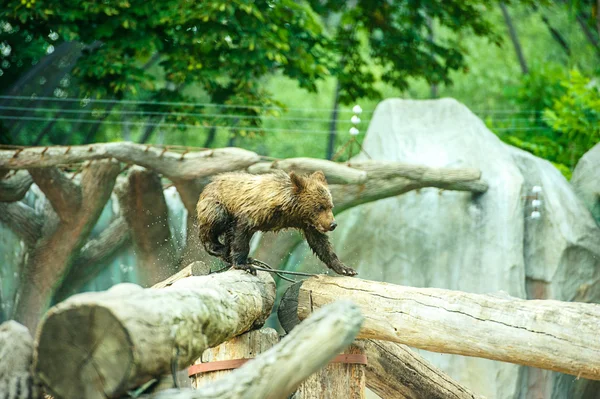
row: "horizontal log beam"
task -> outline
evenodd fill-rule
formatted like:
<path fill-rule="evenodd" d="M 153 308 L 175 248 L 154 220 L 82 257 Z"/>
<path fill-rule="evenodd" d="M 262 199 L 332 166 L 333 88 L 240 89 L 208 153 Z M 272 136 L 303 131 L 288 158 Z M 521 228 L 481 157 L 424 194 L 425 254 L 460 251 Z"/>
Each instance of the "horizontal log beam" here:
<path fill-rule="evenodd" d="M 396 342 L 429 351 L 485 358 L 556 371 L 594 380 L 600 380 L 600 343 L 597 339 L 597 333 L 600 329 L 600 305 L 546 300 L 525 300 L 517 298 L 475 294 L 434 288 L 416 288 L 344 277 L 315 276 L 304 281 L 298 286 L 292 286 L 285 294 L 279 309 L 280 321 L 283 327 L 294 324 L 294 318 L 304 319 L 315 309 L 339 299 L 348 298 L 357 303 L 365 315 L 365 321 L 359 337 Z"/>
<path fill-rule="evenodd" d="M 229 148 L 192 152 L 185 154 L 164 150 L 159 148 L 126 142 L 116 142 L 77 146 L 63 146 L 35 147 L 13 150 L 0 150 L 0 169 L 23 169 L 44 168 L 93 160 L 114 158 L 122 162 L 139 165 L 155 171 L 174 180 L 187 180 L 209 176 L 226 171 L 244 169 L 259 161 L 260 157 L 252 152 L 237 148 Z"/>
<path fill-rule="evenodd" d="M 364 319 L 357 307 L 349 301 L 340 301 L 324 307 L 310 316 L 279 343 L 221 379 L 203 386 L 197 390 L 166 390 L 152 396 L 152 399 L 225 399 L 259 398 L 272 399 L 288 398 L 305 379 L 323 367 L 334 357 L 352 343 Z"/>
<path fill-rule="evenodd" d="M 170 374 L 172 367 L 181 369 L 193 363 L 206 349 L 263 324 L 270 313 L 275 298 L 275 284 L 270 274 L 261 272 L 254 276 L 242 271 L 236 270 L 207 276 L 184 278 L 165 288 L 144 289 L 134 284 L 119 284 L 105 292 L 77 294 L 50 309 L 38 329 L 38 346 L 34 361 L 35 371 L 49 391 L 59 398 L 81 398 L 84 391 L 86 398 L 118 397 L 130 389 L 141 385 L 155 377 Z M 60 368 L 55 362 L 60 358 Z"/>
<path fill-rule="evenodd" d="M 248 168 L 249 173 L 261 174 L 270 172 L 274 170 L 295 171 L 302 174 L 309 174 L 318 171 L 322 171 L 326 176 L 328 183 L 333 184 L 361 184 L 367 182 L 367 172 L 355 169 L 342 164 L 326 160 L 309 158 L 290 158 L 269 162 L 261 162 L 253 165 Z"/>

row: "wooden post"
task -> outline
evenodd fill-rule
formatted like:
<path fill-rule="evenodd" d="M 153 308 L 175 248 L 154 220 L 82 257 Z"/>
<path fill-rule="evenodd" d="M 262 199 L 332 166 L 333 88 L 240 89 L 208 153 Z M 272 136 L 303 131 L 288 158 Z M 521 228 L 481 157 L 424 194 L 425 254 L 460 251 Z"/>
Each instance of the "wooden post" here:
<path fill-rule="evenodd" d="M 361 399 L 365 398 L 365 363 L 369 361 L 364 354 L 363 350 L 356 345 L 352 345 L 345 350 L 343 355 L 337 357 L 325 367 L 313 374 L 302 383 L 295 394 L 294 399 L 340 398 L 349 399 Z"/>
<path fill-rule="evenodd" d="M 234 338 L 215 347 L 207 349 L 197 361 L 188 369 L 190 378 L 192 382 L 192 387 L 197 389 L 228 374 L 246 362 L 246 359 L 252 359 L 261 353 L 269 349 L 279 342 L 279 337 L 276 331 L 270 328 L 263 328 L 263 329 L 251 331 Z"/>

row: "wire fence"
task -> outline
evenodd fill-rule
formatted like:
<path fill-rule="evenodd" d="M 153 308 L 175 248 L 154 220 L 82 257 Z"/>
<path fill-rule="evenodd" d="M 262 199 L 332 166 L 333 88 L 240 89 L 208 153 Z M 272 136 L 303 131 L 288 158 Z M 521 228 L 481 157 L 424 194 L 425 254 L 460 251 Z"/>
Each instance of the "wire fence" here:
<path fill-rule="evenodd" d="M 339 141 L 341 136 L 346 138 L 349 127 L 354 125 L 351 121 L 352 109 L 338 109 L 336 121 L 331 121 L 332 109 L 315 107 L 291 108 L 257 104 L 214 104 L 202 102 L 184 102 L 137 100 L 93 99 L 86 97 L 49 97 L 0 95 L 0 121 L 14 138 L 21 134 L 37 135 L 34 144 L 41 144 L 43 136 L 53 129 L 72 130 L 66 134 L 68 141 L 81 132 L 74 131 L 88 125 L 87 134 L 94 129 L 110 129 L 120 139 L 130 140 L 132 136 L 130 129 L 136 129 L 135 133 L 144 138 L 143 130 L 157 130 L 169 144 L 181 144 L 181 135 L 172 135 L 177 131 L 226 131 L 232 136 L 249 132 L 259 134 L 276 141 L 298 141 L 298 146 L 306 146 L 306 138 L 298 139 L 304 135 L 331 136 Z M 491 129 L 498 134 L 509 134 L 513 132 L 532 134 L 551 130 L 542 122 L 540 110 L 506 109 L 481 109 L 472 111 L 478 116 L 492 121 Z M 359 128 L 364 137 L 375 109 L 361 111 Z M 286 134 L 294 135 L 288 140 L 284 138 Z M 329 146 L 324 139 L 319 145 Z M 195 141 L 198 145 L 198 135 L 194 133 Z M 75 144 L 63 140 L 62 144 Z M 24 128 L 28 132 L 20 133 Z"/>

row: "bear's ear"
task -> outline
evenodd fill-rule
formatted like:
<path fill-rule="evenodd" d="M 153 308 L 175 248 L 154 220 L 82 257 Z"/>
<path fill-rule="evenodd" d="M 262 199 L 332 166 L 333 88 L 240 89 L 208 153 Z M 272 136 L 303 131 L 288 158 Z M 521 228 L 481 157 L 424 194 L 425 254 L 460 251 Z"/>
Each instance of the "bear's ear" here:
<path fill-rule="evenodd" d="M 325 184 L 327 183 L 326 177 L 322 171 L 315 171 L 310 177 Z"/>
<path fill-rule="evenodd" d="M 294 190 L 295 194 L 300 192 L 305 188 L 306 184 L 306 183 L 305 179 L 301 176 L 297 175 L 293 170 L 289 174 Z"/>

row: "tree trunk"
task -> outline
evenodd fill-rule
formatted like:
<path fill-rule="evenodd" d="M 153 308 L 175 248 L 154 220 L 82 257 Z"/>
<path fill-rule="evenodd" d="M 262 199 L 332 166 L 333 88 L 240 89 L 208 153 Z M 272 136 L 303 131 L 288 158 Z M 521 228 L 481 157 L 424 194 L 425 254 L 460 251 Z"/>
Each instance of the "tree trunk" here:
<path fill-rule="evenodd" d="M 165 288 L 144 289 L 134 284 L 118 284 L 106 292 L 78 294 L 52 308 L 43 321 L 38 332 L 38 348 L 34 361 L 36 373 L 53 394 L 61 398 L 95 398 L 117 397 L 155 377 L 170 373 L 172 366 L 179 370 L 189 365 L 202 354 L 204 350 L 261 325 L 270 313 L 275 294 L 275 285 L 269 273 L 259 272 L 257 277 L 242 271 L 232 271 L 214 275 L 184 278 Z M 60 358 L 60 368 L 55 362 Z"/>
<path fill-rule="evenodd" d="M 521 69 L 521 70 L 524 75 L 528 74 L 529 70 L 523 53 L 519 39 L 506 5 L 502 2 L 500 2 L 499 5 L 501 9 L 504 19 L 508 29 L 510 37 L 514 47 Z"/>
<path fill-rule="evenodd" d="M 525 300 L 504 296 L 481 295 L 433 288 L 414 288 L 362 280 L 355 278 L 318 276 L 309 278 L 297 286 L 288 290 L 279 308 L 280 321 L 284 329 L 297 318 L 304 319 L 315 309 L 340 298 L 349 298 L 362 308 L 366 318 L 359 337 L 392 341 L 435 352 L 472 356 L 508 362 L 551 370 L 600 381 L 600 342 L 595 338 L 600 327 L 600 305 L 543 300 Z"/>
<path fill-rule="evenodd" d="M 336 81 L 336 85 L 334 95 L 334 100 L 329 126 L 329 131 L 328 144 L 326 154 L 326 159 L 331 160 L 333 156 L 337 131 L 337 126 L 339 110 L 339 98 L 341 87 L 339 79 Z"/>
<path fill-rule="evenodd" d="M 289 334 L 281 340 L 281 342 L 238 369 L 223 378 L 205 386 L 198 390 L 167 390 L 152 396 L 152 399 L 240 399 L 244 398 L 283 399 L 288 398 L 305 379 L 323 367 L 333 358 L 351 344 L 360 328 L 363 318 L 356 306 L 349 301 L 341 301 L 329 305 L 314 313 Z"/>
<path fill-rule="evenodd" d="M 22 276 L 22 282 L 18 287 L 15 318 L 33 331 L 50 302 L 61 281 L 69 271 L 75 256 L 83 246 L 110 196 L 115 180 L 120 169 L 117 163 L 109 161 L 99 161 L 85 167 L 79 185 L 75 183 L 54 168 L 30 170 L 33 179 L 46 196 L 48 202 L 44 216 L 36 215 L 35 218 L 43 220 L 40 238 L 33 243 Z M 17 223 L 10 223 L 12 228 Z"/>
<path fill-rule="evenodd" d="M 357 345 L 362 348 L 367 357 L 366 376 L 367 386 L 383 399 L 405 398 L 416 399 L 483 399 L 483 397 L 472 392 L 432 365 L 416 353 L 410 350 L 407 346 L 391 342 L 367 339 L 357 341 Z"/>
<path fill-rule="evenodd" d="M 213 144 L 216 137 L 216 134 L 217 128 L 213 126 L 214 127 L 209 128 L 208 134 L 205 142 L 204 145 L 205 148 L 211 148 Z"/>

